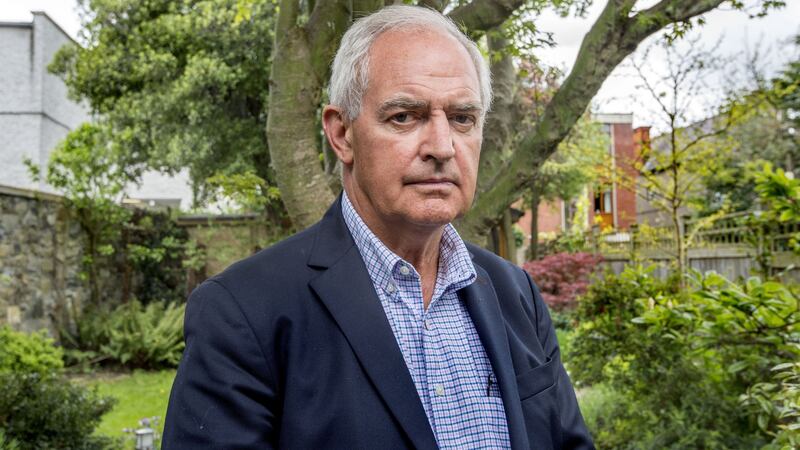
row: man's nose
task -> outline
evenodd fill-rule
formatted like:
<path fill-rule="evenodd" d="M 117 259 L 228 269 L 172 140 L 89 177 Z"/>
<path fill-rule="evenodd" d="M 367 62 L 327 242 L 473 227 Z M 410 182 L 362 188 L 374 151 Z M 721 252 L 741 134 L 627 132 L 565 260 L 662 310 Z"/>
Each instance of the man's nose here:
<path fill-rule="evenodd" d="M 455 153 L 452 130 L 446 114 L 432 114 L 429 119 L 424 128 L 424 135 L 420 150 L 421 156 L 423 160 L 434 159 L 438 161 L 444 161 L 454 157 Z"/>

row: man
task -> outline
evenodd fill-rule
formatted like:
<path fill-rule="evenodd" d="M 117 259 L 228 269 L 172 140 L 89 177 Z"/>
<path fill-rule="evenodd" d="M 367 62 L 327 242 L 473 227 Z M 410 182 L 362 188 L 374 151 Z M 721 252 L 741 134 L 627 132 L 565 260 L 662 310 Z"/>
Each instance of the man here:
<path fill-rule="evenodd" d="M 553 326 L 539 294 L 524 271 L 477 247 L 464 243 L 450 223 L 468 210 L 475 190 L 483 121 L 491 99 L 488 69 L 476 46 L 441 14 L 418 7 L 392 6 L 359 21 L 345 34 L 333 65 L 329 105 L 323 111 L 324 132 L 342 164 L 344 192 L 318 224 L 238 264 L 204 283 L 191 295 L 186 312 L 186 349 L 172 390 L 164 435 L 164 448 L 366 448 L 592 448 L 570 382 L 561 363 Z"/>

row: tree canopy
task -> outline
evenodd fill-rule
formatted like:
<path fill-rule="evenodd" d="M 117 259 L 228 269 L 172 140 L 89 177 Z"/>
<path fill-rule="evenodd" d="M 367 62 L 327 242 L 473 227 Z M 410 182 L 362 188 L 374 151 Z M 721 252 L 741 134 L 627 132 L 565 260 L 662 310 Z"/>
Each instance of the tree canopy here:
<path fill-rule="evenodd" d="M 50 67 L 51 71 L 64 76 L 73 96 L 86 101 L 108 129 L 107 134 L 119 148 L 127 168 L 134 174 L 147 167 L 171 173 L 188 167 L 198 199 L 205 198 L 206 179 L 218 174 L 229 175 L 251 171 L 266 180 L 271 180 L 266 136 L 264 131 L 274 25 L 275 7 L 272 2 L 256 2 L 245 4 L 237 0 L 161 0 L 144 2 L 105 0 L 90 0 L 82 3 L 86 15 L 80 37 L 84 46 L 68 45 L 60 50 Z"/>

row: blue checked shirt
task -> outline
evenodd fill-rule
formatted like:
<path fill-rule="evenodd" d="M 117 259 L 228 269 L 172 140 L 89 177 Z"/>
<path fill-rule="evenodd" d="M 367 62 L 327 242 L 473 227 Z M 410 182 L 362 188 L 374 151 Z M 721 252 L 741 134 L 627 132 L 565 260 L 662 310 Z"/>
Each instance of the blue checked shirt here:
<path fill-rule="evenodd" d="M 439 266 L 432 299 L 427 310 L 424 309 L 420 278 L 414 267 L 387 248 L 369 229 L 355 210 L 347 196 L 343 194 L 342 207 L 344 219 L 364 261 L 425 410 L 438 445 L 442 449 L 470 449 L 511 448 L 503 403 L 494 373 L 471 318 L 457 295 L 457 291 L 475 282 L 477 275 L 466 247 L 455 229 L 450 224 L 445 227 L 440 246 Z"/>

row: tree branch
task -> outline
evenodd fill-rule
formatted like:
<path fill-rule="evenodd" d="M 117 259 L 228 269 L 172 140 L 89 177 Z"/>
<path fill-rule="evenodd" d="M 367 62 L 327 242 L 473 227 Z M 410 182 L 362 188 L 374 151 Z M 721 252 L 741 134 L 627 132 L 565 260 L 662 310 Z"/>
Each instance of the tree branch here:
<path fill-rule="evenodd" d="M 533 130 L 525 136 L 513 155 L 497 174 L 489 189 L 477 199 L 471 212 L 462 221 L 461 227 L 469 234 L 483 234 L 517 198 L 519 192 L 529 185 L 532 173 L 556 150 L 558 145 L 567 135 L 608 76 L 623 59 L 633 52 L 641 41 L 665 26 L 676 21 L 683 21 L 710 10 L 721 4 L 723 0 L 663 0 L 651 8 L 629 16 L 636 1 L 624 0 L 610 0 L 584 39 L 572 71 L 546 108 L 542 117 Z"/>
<path fill-rule="evenodd" d="M 350 2 L 326 0 L 318 0 L 305 27 L 311 53 L 311 62 L 318 79 L 323 86 L 329 75 L 330 64 L 337 49 L 341 37 L 350 24 L 351 12 L 348 7 Z"/>
<path fill-rule="evenodd" d="M 279 11 L 275 29 L 276 31 L 275 38 L 277 44 L 288 34 L 290 30 L 296 26 L 296 23 L 299 12 L 299 2 L 296 0 L 281 0 L 279 4 Z"/>
<path fill-rule="evenodd" d="M 307 33 L 313 68 L 322 85 L 329 79 L 330 65 L 338 48 L 341 37 L 354 20 L 369 14 L 383 6 L 383 0 L 355 0 L 351 2 L 345 2 L 334 0 L 319 0 L 316 5 L 305 27 Z"/>
<path fill-rule="evenodd" d="M 484 125 L 477 193 L 480 194 L 490 180 L 490 175 L 497 172 L 502 164 L 504 150 L 508 148 L 516 127 L 515 118 L 517 73 L 510 55 L 505 53 L 499 53 L 500 59 L 493 56 L 498 52 L 502 52 L 507 45 L 507 40 L 501 37 L 488 36 L 487 42 L 490 55 L 490 69 L 494 94 L 494 100 L 491 113 L 487 117 Z"/>
<path fill-rule="evenodd" d="M 447 5 L 448 2 L 445 0 L 420 0 L 418 4 L 420 6 L 428 7 L 437 11 L 442 12 Z"/>
<path fill-rule="evenodd" d="M 523 4 L 522 0 L 474 0 L 467 4 L 456 8 L 448 14 L 450 18 L 465 29 L 472 32 L 485 32 L 492 28 L 500 25 L 507 20 L 513 12 Z"/>

